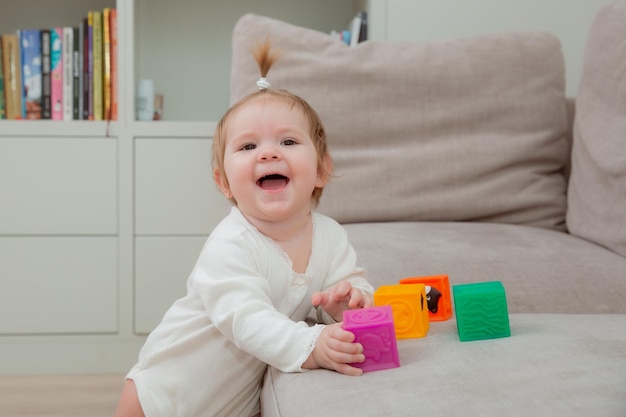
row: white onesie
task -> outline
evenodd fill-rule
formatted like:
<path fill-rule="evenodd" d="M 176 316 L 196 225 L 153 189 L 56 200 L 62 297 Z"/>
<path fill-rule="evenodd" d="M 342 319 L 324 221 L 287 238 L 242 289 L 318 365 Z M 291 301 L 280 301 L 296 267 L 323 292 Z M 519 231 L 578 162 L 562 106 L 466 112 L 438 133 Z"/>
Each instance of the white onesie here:
<path fill-rule="evenodd" d="M 311 311 L 311 294 L 326 289 L 344 279 L 349 280 L 353 286 L 371 294 L 374 288 L 367 282 L 363 269 L 356 266 L 356 255 L 343 228 L 333 220 L 318 213 L 313 213 L 313 234 L 312 251 L 305 274 L 294 273 L 289 258 L 279 245 L 252 226 L 236 207 L 230 213 L 210 235 L 188 280 L 186 296 L 176 301 L 165 314 L 161 322 L 149 336 L 139 355 L 138 362 L 126 376 L 136 384 L 139 399 L 146 417 L 171 416 L 183 417 L 210 416 L 248 417 L 260 411 L 259 396 L 262 379 L 268 363 L 285 372 L 303 372 L 301 366 L 313 349 L 323 325 L 308 326 L 304 321 Z"/>

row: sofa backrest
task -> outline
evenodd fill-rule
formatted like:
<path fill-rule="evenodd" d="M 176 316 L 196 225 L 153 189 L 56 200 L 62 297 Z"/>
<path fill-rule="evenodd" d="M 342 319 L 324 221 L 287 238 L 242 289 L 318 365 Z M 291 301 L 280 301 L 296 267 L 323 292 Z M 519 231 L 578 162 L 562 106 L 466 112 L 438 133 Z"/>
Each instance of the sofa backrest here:
<path fill-rule="evenodd" d="M 571 233 L 609 248 L 626 257 L 626 1 L 620 0 L 604 6 L 597 15 L 591 28 L 585 53 L 582 77 L 577 97 L 570 183 L 568 197 L 567 223 Z M 620 278 L 626 277 L 625 271 Z"/>
<path fill-rule="evenodd" d="M 317 110 L 325 123 L 336 174 L 324 191 L 319 210 L 344 223 L 381 221 L 480 221 L 522 224 L 565 230 L 566 188 L 564 169 L 569 156 L 567 139 L 568 119 L 564 94 L 564 62 L 559 40 L 549 33 L 502 33 L 467 39 L 421 43 L 364 42 L 355 47 L 349 47 L 326 34 L 252 14 L 241 17 L 234 29 L 231 80 L 231 98 L 233 102 L 255 90 L 258 71 L 249 49 L 268 36 L 283 55 L 267 77 L 273 88 L 286 89 L 303 97 Z"/>

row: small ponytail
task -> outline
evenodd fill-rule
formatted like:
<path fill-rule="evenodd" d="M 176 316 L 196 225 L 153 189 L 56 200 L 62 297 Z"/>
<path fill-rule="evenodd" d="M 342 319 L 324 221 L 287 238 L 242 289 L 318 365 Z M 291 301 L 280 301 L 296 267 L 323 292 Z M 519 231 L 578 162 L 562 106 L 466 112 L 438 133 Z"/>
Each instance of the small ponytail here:
<path fill-rule="evenodd" d="M 258 90 L 265 90 L 270 88 L 270 85 L 266 78 L 271 68 L 280 56 L 280 53 L 272 49 L 272 46 L 268 35 L 263 41 L 258 42 L 252 53 L 258 65 L 261 77 L 257 82 Z"/>

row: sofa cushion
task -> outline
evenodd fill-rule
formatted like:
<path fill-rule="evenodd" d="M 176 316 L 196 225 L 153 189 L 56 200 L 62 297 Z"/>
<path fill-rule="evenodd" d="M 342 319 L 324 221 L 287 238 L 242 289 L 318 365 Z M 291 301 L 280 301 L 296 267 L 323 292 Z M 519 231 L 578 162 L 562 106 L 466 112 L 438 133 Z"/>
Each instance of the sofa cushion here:
<path fill-rule="evenodd" d="M 583 73 L 577 96 L 571 173 L 568 198 L 567 224 L 570 232 L 600 244 L 626 256 L 626 1 L 618 1 L 604 7 L 597 15 L 591 30 L 585 54 Z"/>
<path fill-rule="evenodd" d="M 448 274 L 451 285 L 500 280 L 506 289 L 509 313 L 626 313 L 626 258 L 589 241 L 558 231 L 528 226 L 472 222 L 381 222 L 344 225 L 357 254 L 359 263 L 367 271 L 368 279 L 375 288 L 396 283 L 402 278 L 420 275 Z"/>
<path fill-rule="evenodd" d="M 283 373 L 271 367 L 266 374 L 261 400 L 263 416 L 279 417 L 338 416 L 378 416 L 393 417 L 416 416 L 440 417 L 459 416 L 564 416 L 572 417 L 605 416 L 623 416 L 626 409 L 625 360 L 626 332 L 621 331 L 626 325 L 626 315 L 510 315 L 511 337 L 499 339 L 465 342 L 459 341 L 454 320 L 432 323 L 427 338 L 397 340 L 401 366 L 394 369 L 366 373 L 359 377 L 352 377 L 325 370 L 319 370 L 298 374 Z"/>
<path fill-rule="evenodd" d="M 562 172 L 567 156 L 567 117 L 564 99 L 564 62 L 559 41 L 548 33 L 511 33 L 486 35 L 474 38 L 423 43 L 365 42 L 351 48 L 323 33 L 257 15 L 244 15 L 234 28 L 230 99 L 234 101 L 255 90 L 258 71 L 249 49 L 268 36 L 284 54 L 267 77 L 273 87 L 286 89 L 303 97 L 317 109 L 325 124 L 335 164 L 335 177 L 327 187 L 318 209 L 342 222 L 437 220 L 444 221 L 475 220 L 521 224 L 564 229 L 566 183 Z"/>

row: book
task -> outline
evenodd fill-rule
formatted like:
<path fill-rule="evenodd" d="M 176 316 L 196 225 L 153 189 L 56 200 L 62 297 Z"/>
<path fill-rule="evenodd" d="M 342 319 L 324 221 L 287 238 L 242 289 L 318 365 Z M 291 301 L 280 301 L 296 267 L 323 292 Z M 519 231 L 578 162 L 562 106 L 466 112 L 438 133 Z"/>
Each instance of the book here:
<path fill-rule="evenodd" d="M 22 29 L 17 32 L 20 40 L 22 81 L 23 88 L 22 93 L 22 117 L 26 119 L 41 119 L 42 115 L 42 90 L 41 67 L 41 54 L 40 31 L 37 29 Z"/>
<path fill-rule="evenodd" d="M 111 8 L 104 8 L 102 17 L 103 51 L 103 118 L 106 120 L 111 120 L 111 48 L 110 25 L 110 18 Z"/>
<path fill-rule="evenodd" d="M 74 44 L 73 39 L 73 27 L 63 27 L 62 31 L 63 35 L 62 50 L 63 72 L 63 120 L 69 121 L 73 119 L 73 69 L 73 48 Z"/>
<path fill-rule="evenodd" d="M 22 91 L 21 68 L 21 58 L 18 35 L 14 33 L 1 35 L 1 41 L 3 53 L 2 59 L 3 64 L 5 99 L 5 113 L 7 119 L 22 119 Z"/>
<path fill-rule="evenodd" d="M 63 32 L 62 28 L 52 28 L 50 31 L 50 51 L 51 55 L 50 60 L 51 86 L 52 120 L 63 120 L 63 62 L 62 58 L 63 44 Z"/>
<path fill-rule="evenodd" d="M 4 77 L 3 73 L 2 54 L 2 44 L 0 41 L 0 119 L 5 119 L 4 88 Z"/>
<path fill-rule="evenodd" d="M 362 11 L 357 13 L 353 19 L 352 18 L 350 33 L 351 31 L 350 41 L 349 46 L 355 46 L 359 43 L 367 40 L 367 11 Z"/>
<path fill-rule="evenodd" d="M 98 11 L 93 11 L 93 36 L 92 40 L 93 56 L 93 80 L 92 84 L 93 88 L 93 120 L 103 120 L 103 37 L 102 12 Z"/>
<path fill-rule="evenodd" d="M 117 13 L 116 9 L 111 9 L 110 16 L 110 36 L 111 40 L 110 42 L 111 46 L 110 50 L 111 70 L 111 86 L 110 84 L 111 99 L 110 120 L 118 120 L 118 67 L 117 63 L 118 57 L 118 40 L 117 17 Z"/>
<path fill-rule="evenodd" d="M 90 120 L 94 120 L 93 93 L 93 86 L 94 82 L 93 77 L 93 67 L 94 63 L 93 48 L 93 30 L 94 12 L 89 10 L 87 17 L 87 35 L 86 56 L 88 57 L 87 66 L 87 73 L 88 81 L 86 85 L 86 106 L 88 110 L 86 119 Z"/>
<path fill-rule="evenodd" d="M 362 19 L 361 13 L 357 13 L 353 18 L 351 24 L 350 32 L 351 32 L 350 40 L 350 44 L 348 44 L 352 47 L 357 45 L 359 41 Z"/>
<path fill-rule="evenodd" d="M 359 37 L 358 42 L 363 42 L 367 40 L 368 38 L 368 20 L 367 11 L 363 11 L 359 14 L 361 14 L 361 25 L 359 33 Z"/>
<path fill-rule="evenodd" d="M 51 48 L 50 37 L 51 33 L 49 29 L 42 29 L 40 32 L 42 55 L 42 119 L 51 119 L 52 113 L 51 90 L 51 57 L 50 46 Z"/>
<path fill-rule="evenodd" d="M 88 18 L 84 18 L 81 24 L 82 31 L 82 51 L 81 55 L 82 69 L 82 107 L 82 115 L 81 119 L 85 120 L 89 120 L 90 113 L 90 107 L 89 103 L 90 99 L 90 86 L 91 80 L 89 76 L 90 58 L 89 48 L 90 40 Z"/>
<path fill-rule="evenodd" d="M 73 28 L 72 65 L 72 120 L 80 120 L 82 115 L 82 70 L 81 49 L 82 33 L 79 26 Z"/>

